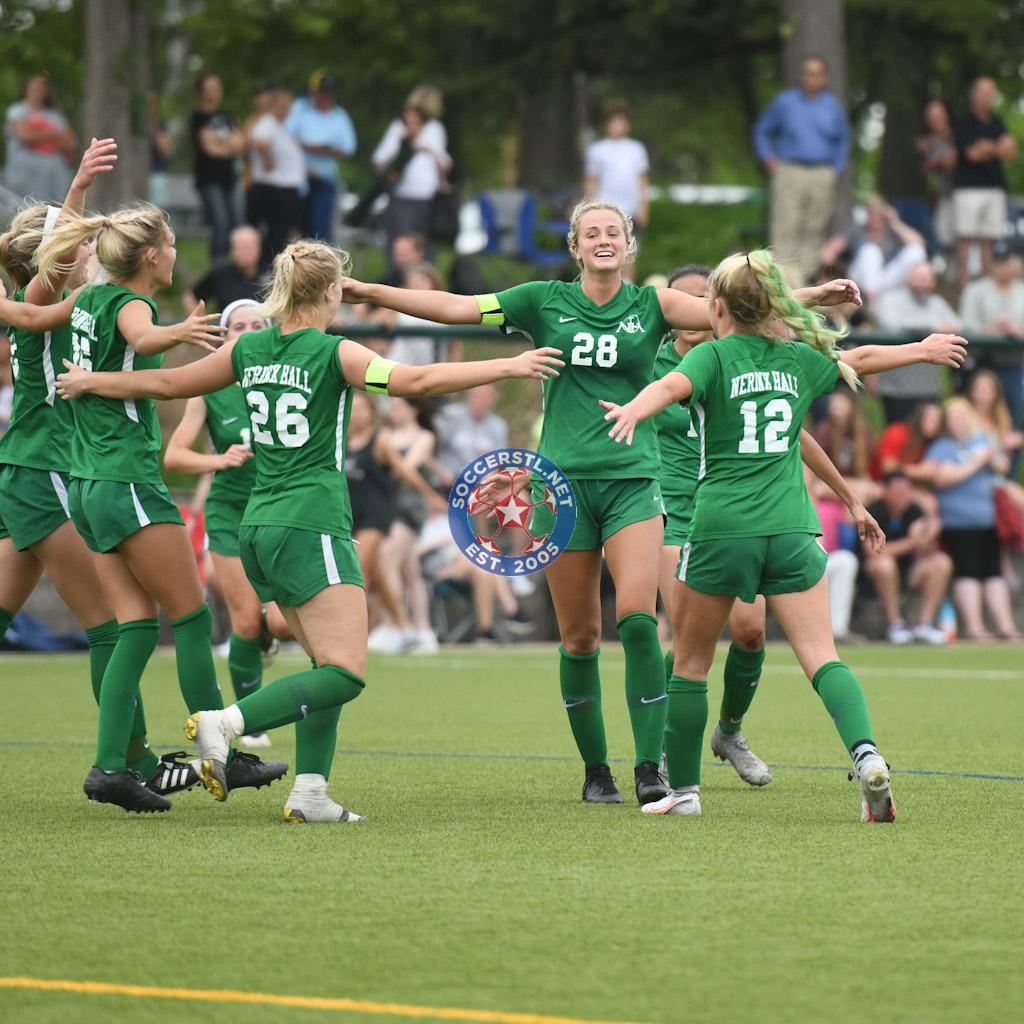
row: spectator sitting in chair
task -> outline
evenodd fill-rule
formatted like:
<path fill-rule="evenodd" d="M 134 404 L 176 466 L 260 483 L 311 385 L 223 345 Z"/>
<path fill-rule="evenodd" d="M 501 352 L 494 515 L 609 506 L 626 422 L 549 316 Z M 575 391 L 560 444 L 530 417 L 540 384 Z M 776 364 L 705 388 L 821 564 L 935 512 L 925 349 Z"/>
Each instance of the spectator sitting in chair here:
<path fill-rule="evenodd" d="M 259 232 L 251 225 L 241 225 L 232 231 L 230 237 L 230 262 L 211 268 L 185 296 L 186 305 L 191 308 L 200 300 L 207 302 L 207 312 L 221 311 L 238 299 L 257 299 L 262 287 L 262 250 Z"/>
<path fill-rule="evenodd" d="M 885 475 L 883 497 L 869 508 L 870 514 L 875 517 L 886 534 L 887 541 L 883 552 L 875 553 L 864 546 L 865 569 L 872 580 L 886 616 L 890 643 L 901 645 L 915 640 L 936 645 L 946 643 L 945 633 L 934 625 L 937 612 L 949 589 L 953 568 L 951 558 L 936 547 L 942 525 L 937 517 L 929 515 L 913 501 L 913 485 L 909 477 L 900 470 Z M 921 602 L 917 624 L 911 628 L 904 619 L 901 610 L 902 592 L 907 589 L 920 590 Z"/>
<path fill-rule="evenodd" d="M 435 475 L 444 486 L 450 487 L 466 465 L 483 453 L 508 446 L 508 423 L 493 410 L 499 392 L 493 383 L 470 389 L 463 400 L 451 402 L 444 406 L 436 419 L 439 442 L 438 454 L 432 466 Z"/>

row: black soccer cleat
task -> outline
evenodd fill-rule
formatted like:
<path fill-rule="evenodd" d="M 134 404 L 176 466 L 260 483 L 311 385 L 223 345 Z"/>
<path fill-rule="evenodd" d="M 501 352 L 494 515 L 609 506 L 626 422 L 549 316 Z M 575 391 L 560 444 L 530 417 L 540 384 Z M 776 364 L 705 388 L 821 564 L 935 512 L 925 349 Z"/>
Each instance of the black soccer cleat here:
<path fill-rule="evenodd" d="M 234 758 L 227 766 L 225 774 L 229 792 L 242 788 L 259 788 L 269 785 L 286 774 L 289 766 L 285 761 L 263 761 L 254 755 L 236 750 Z"/>
<path fill-rule="evenodd" d="M 634 767 L 635 786 L 638 803 L 642 806 L 662 799 L 669 793 L 669 788 L 657 765 L 651 762 L 645 761 Z"/>
<path fill-rule="evenodd" d="M 171 807 L 171 803 L 167 798 L 150 790 L 138 772 L 127 770 L 116 772 L 107 772 L 93 765 L 83 785 L 83 790 L 89 799 L 97 802 L 114 804 L 131 813 L 142 813 L 168 811 Z"/>
<path fill-rule="evenodd" d="M 620 804 L 624 802 L 624 797 L 615 785 L 615 781 L 607 765 L 599 765 L 592 767 L 587 767 L 582 796 L 582 801 L 605 804 Z"/>
<path fill-rule="evenodd" d="M 156 773 L 145 783 L 152 792 L 167 796 L 192 789 L 201 781 L 198 774 L 188 760 L 186 751 L 179 751 L 161 756 Z"/>

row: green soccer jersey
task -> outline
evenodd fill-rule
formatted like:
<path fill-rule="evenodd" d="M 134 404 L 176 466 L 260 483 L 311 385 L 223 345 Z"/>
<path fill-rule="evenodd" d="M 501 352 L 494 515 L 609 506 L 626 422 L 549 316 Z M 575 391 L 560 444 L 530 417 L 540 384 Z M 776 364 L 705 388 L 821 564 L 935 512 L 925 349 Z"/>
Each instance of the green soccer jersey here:
<path fill-rule="evenodd" d="M 755 336 L 735 335 L 695 346 L 676 367 L 692 381 L 691 413 L 700 437 L 700 478 L 690 536 L 693 541 L 737 537 L 768 536 L 786 533 L 821 533 L 820 523 L 804 484 L 799 436 L 806 413 L 815 398 L 834 390 L 838 375 L 837 363 L 803 343 L 773 341 Z"/>
<path fill-rule="evenodd" d="M 22 329 L 11 329 L 9 333 L 14 394 L 8 428 L 0 440 L 0 463 L 49 471 L 67 472 L 69 462 L 67 446 L 73 431 L 73 419 L 70 405 L 56 396 L 56 374 L 63 372 L 63 359 L 71 357 L 71 332 L 67 325 L 39 335 Z M 24 302 L 25 288 L 16 292 L 15 301 Z"/>
<path fill-rule="evenodd" d="M 656 289 L 624 282 L 615 297 L 603 306 L 595 305 L 583 292 L 580 284 L 556 281 L 525 283 L 497 294 L 507 330 L 523 333 L 537 346 L 559 348 L 566 364 L 557 377 L 544 382 L 544 419 L 539 452 L 554 461 L 571 479 L 657 478 L 660 471 L 655 423 L 647 421 L 638 426 L 632 446 L 611 443 L 599 400 L 625 404 L 651 381 L 659 341 L 669 329 L 660 307 Z"/>
<path fill-rule="evenodd" d="M 245 526 L 268 525 L 292 527 L 340 537 L 351 536 L 352 517 L 344 466 L 351 388 L 343 377 L 337 353 L 340 339 L 311 328 L 284 335 L 277 326 L 243 335 L 236 343 L 231 358 L 247 404 L 256 475 L 243 520 Z"/>
<path fill-rule="evenodd" d="M 677 403 L 667 408 L 655 418 L 661 461 L 660 481 L 662 494 L 670 514 L 680 501 L 688 507 L 696 491 L 700 464 L 700 447 L 699 436 L 691 421 L 689 408 Z M 661 345 L 655 364 L 653 378 L 658 379 L 677 369 L 681 360 L 674 345 L 674 336 L 670 333 Z"/>
<path fill-rule="evenodd" d="M 255 461 L 251 459 L 241 466 L 217 471 L 214 475 L 205 509 L 206 528 L 208 532 L 221 531 L 237 532 L 256 477 Z M 206 425 L 212 447 L 219 455 L 225 452 L 233 445 L 251 446 L 251 431 L 249 423 L 249 407 L 240 386 L 232 385 L 204 397 L 207 411 Z"/>
<path fill-rule="evenodd" d="M 73 402 L 75 429 L 71 446 L 71 475 L 80 479 L 162 484 L 159 459 L 162 439 L 155 401 L 147 399 L 121 400 L 86 394 Z M 90 286 L 81 292 L 72 311 L 71 330 L 72 359 L 75 364 L 92 371 L 115 372 L 160 368 L 164 355 L 142 356 L 128 344 L 118 329 L 117 320 L 120 310 L 131 301 L 141 301 L 150 307 L 153 323 L 157 320 L 158 308 L 154 300 L 116 284 L 109 283 Z"/>

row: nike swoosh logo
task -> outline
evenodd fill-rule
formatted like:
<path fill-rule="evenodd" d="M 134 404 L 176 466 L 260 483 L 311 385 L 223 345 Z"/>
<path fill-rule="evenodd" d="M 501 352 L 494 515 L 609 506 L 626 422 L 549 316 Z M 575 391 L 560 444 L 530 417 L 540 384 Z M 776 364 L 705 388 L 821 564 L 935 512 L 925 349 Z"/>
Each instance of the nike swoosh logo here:
<path fill-rule="evenodd" d="M 580 699 L 582 700 L 570 701 L 565 701 L 564 704 L 567 709 L 571 708 L 587 703 L 587 699 Z"/>
<path fill-rule="evenodd" d="M 662 701 L 667 699 L 667 694 L 663 694 L 654 698 L 641 697 L 640 702 L 645 705 L 654 703 Z"/>
<path fill-rule="evenodd" d="M 222 420 L 223 425 L 229 425 L 240 418 L 236 416 L 229 419 Z"/>
<path fill-rule="evenodd" d="M 559 321 L 560 323 L 564 323 L 574 321 L 575 321 L 579 318 L 573 317 L 564 317 L 560 316 Z"/>

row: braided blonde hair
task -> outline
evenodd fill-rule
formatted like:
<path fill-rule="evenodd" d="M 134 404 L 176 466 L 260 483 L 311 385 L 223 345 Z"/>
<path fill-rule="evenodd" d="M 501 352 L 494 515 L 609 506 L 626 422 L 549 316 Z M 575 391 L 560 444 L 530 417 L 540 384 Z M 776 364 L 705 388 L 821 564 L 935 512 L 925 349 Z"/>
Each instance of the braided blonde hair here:
<path fill-rule="evenodd" d="M 299 309 L 315 307 L 319 302 L 324 290 L 347 273 L 351 265 L 351 259 L 347 252 L 315 240 L 302 239 L 292 243 L 276 256 L 273 263 L 270 286 L 260 307 L 261 315 L 279 322 L 287 321 Z"/>
<path fill-rule="evenodd" d="M 773 327 L 773 322 L 780 321 L 792 330 L 798 340 L 812 347 L 838 364 L 839 374 L 851 388 L 860 388 L 860 380 L 854 369 L 841 360 L 836 344 L 847 332 L 829 328 L 821 315 L 805 307 L 796 297 L 782 275 L 781 269 L 769 250 L 761 249 L 747 253 L 739 252 L 726 257 L 713 271 L 709 280 L 709 294 L 722 299 L 737 326 L 777 341 L 784 340 Z"/>
<path fill-rule="evenodd" d="M 33 204 L 20 210 L 11 221 L 8 230 L 0 236 L 0 263 L 7 271 L 16 287 L 20 289 L 30 282 L 35 272 L 35 262 L 36 252 L 41 242 L 49 208 L 46 204 Z"/>

